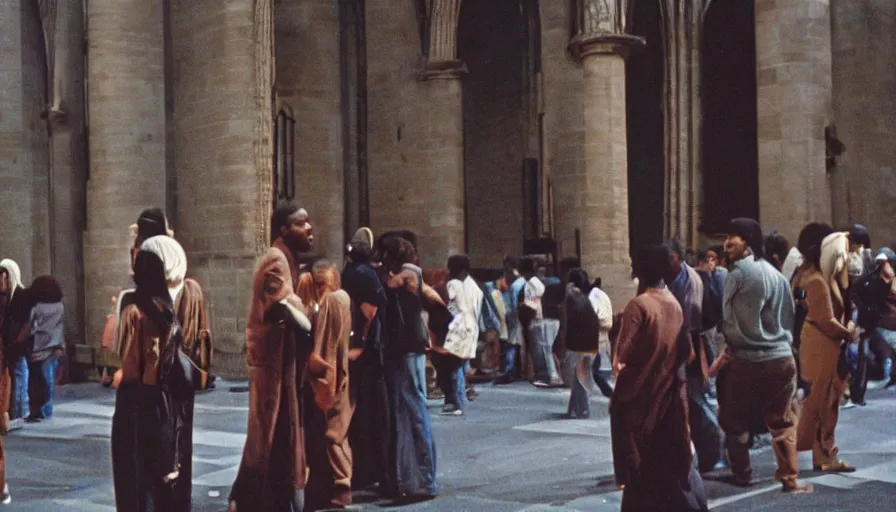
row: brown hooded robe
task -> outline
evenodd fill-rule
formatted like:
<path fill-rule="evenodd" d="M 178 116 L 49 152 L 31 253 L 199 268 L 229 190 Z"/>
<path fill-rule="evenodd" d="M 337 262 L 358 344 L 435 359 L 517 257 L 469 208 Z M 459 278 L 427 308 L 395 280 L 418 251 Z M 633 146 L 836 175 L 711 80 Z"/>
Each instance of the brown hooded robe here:
<path fill-rule="evenodd" d="M 252 283 L 252 293 L 246 330 L 247 360 L 250 383 L 249 412 L 246 442 L 240 467 L 229 498 L 236 502 L 238 510 L 268 511 L 277 512 L 286 510 L 294 492 L 305 488 L 307 476 L 304 445 L 303 425 L 299 407 L 300 383 L 311 348 L 311 337 L 290 322 L 282 320 L 279 303 L 284 300 L 300 312 L 305 312 L 305 307 L 294 291 L 299 275 L 298 267 L 290 250 L 278 239 L 258 261 Z M 286 407 L 288 418 L 280 418 L 281 434 L 277 436 L 278 418 L 282 407 Z"/>

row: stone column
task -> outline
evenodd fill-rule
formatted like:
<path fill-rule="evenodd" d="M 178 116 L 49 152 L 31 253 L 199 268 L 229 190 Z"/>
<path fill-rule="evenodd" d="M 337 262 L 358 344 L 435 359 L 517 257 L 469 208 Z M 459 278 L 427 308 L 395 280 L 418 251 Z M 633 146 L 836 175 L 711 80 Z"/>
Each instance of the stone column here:
<path fill-rule="evenodd" d="M 272 0 L 172 0 L 171 11 L 175 81 L 174 94 L 175 161 L 178 191 L 177 209 L 178 227 L 177 236 L 186 249 L 190 265 L 188 273 L 203 286 L 208 304 L 216 347 L 214 373 L 226 376 L 245 375 L 245 321 L 251 290 L 251 279 L 256 259 L 270 244 L 272 168 L 273 4 Z"/>
<path fill-rule="evenodd" d="M 643 44 L 643 39 L 623 33 L 624 24 L 620 17 L 594 20 L 572 42 L 572 49 L 584 68 L 584 113 L 585 123 L 584 146 L 585 166 L 583 174 L 566 176 L 555 181 L 557 238 L 565 242 L 571 240 L 576 229 L 580 229 L 583 265 L 591 275 L 600 277 L 617 310 L 621 310 L 634 293 L 631 276 L 627 173 L 627 146 L 625 88 L 625 60 L 633 45 Z"/>
<path fill-rule="evenodd" d="M 55 9 L 54 34 L 52 38 L 54 51 L 50 101 L 46 114 L 50 135 L 49 148 L 51 165 L 49 171 L 49 213 L 46 218 L 49 229 L 50 250 L 47 256 L 53 274 L 58 278 L 65 293 L 67 339 L 70 343 L 85 344 L 82 236 L 85 228 L 84 207 L 84 188 L 87 171 L 86 154 L 84 88 L 83 84 L 84 68 L 83 42 L 85 37 L 82 0 L 65 0 Z M 78 362 L 87 362 L 88 350 L 82 360 L 80 352 L 75 354 Z"/>
<path fill-rule="evenodd" d="M 87 187 L 87 225 L 84 246 L 86 335 L 91 344 L 99 345 L 106 316 L 111 308 L 110 298 L 118 293 L 128 279 L 130 238 L 127 227 L 136 220 L 142 208 L 165 205 L 165 158 L 163 20 L 162 3 L 157 0 L 90 0 L 88 14 L 88 84 L 90 172 Z"/>
<path fill-rule="evenodd" d="M 832 57 L 830 11 L 829 0 L 756 0 L 756 35 L 760 221 L 765 229 L 777 229 L 794 243 L 802 226 L 811 221 L 831 222 L 831 200 L 825 162 L 825 143 L 824 130 L 831 118 L 831 100 L 832 90 L 831 61 Z"/>
<path fill-rule="evenodd" d="M 465 252 L 466 239 L 465 224 L 464 161 L 462 83 L 460 79 L 466 71 L 465 65 L 457 59 L 457 27 L 462 0 L 435 0 L 431 5 L 428 52 L 424 70 L 419 76 L 422 83 L 423 104 L 428 106 L 431 121 L 426 125 L 427 133 L 425 144 L 419 148 L 421 161 L 430 163 L 428 183 L 424 191 L 425 202 L 429 205 L 421 239 L 421 261 L 428 266 L 443 266 L 451 254 Z"/>

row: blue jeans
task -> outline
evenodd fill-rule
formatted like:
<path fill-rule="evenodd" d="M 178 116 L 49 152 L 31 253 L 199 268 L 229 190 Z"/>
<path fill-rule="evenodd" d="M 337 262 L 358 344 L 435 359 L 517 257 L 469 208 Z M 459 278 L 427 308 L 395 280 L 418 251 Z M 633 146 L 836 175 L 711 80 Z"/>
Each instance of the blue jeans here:
<path fill-rule="evenodd" d="M 29 415 L 30 411 L 29 390 L 29 365 L 26 357 L 20 357 L 13 367 L 14 377 L 14 389 L 11 419 L 19 418 L 23 418 Z"/>
<path fill-rule="evenodd" d="M 707 401 L 706 392 L 706 383 L 702 376 L 687 376 L 687 385 L 689 408 L 689 423 L 691 434 L 691 439 L 697 452 L 698 466 L 701 473 L 711 470 L 723 457 L 723 437 L 716 411 Z"/>
<path fill-rule="evenodd" d="M 593 384 L 587 382 L 583 383 L 582 379 L 592 379 L 592 370 L 595 359 L 593 355 L 579 355 L 574 352 L 570 351 L 568 358 L 570 359 L 569 363 L 577 366 L 572 370 L 571 387 L 571 391 L 568 409 L 568 414 L 580 418 L 586 418 L 590 416 L 590 397 L 589 388 L 593 387 Z M 583 373 L 578 372 L 578 359 L 581 358 L 584 369 Z M 574 363 L 572 359 L 576 359 Z"/>
<path fill-rule="evenodd" d="M 535 366 L 538 379 L 545 381 L 558 381 L 560 378 L 553 356 L 553 347 L 559 332 L 560 324 L 558 320 L 550 319 L 533 322 L 531 329 L 532 337 L 534 341 L 535 345 L 533 352 L 533 362 Z"/>
<path fill-rule="evenodd" d="M 435 495 L 437 490 L 436 481 L 436 458 L 429 413 L 426 401 L 426 356 L 422 354 L 390 354 L 385 357 L 385 375 L 389 398 L 392 420 L 390 470 L 394 488 L 387 489 L 387 493 L 396 495 L 426 493 Z"/>
<path fill-rule="evenodd" d="M 509 375 L 515 377 L 519 377 L 519 372 L 517 368 L 516 361 L 519 347 L 515 345 L 512 345 L 505 341 L 501 341 L 503 348 L 502 366 L 501 370 L 503 374 Z"/>
<path fill-rule="evenodd" d="M 29 388 L 31 416 L 39 418 L 48 419 L 52 417 L 53 408 L 52 401 L 57 370 L 59 365 L 59 358 L 51 354 L 48 358 L 42 361 L 29 363 Z"/>

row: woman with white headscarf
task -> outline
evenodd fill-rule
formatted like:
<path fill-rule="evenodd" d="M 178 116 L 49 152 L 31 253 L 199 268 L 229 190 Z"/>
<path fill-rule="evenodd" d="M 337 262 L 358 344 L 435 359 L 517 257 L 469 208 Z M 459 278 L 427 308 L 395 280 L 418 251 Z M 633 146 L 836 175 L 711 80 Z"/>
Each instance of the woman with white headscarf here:
<path fill-rule="evenodd" d="M 858 341 L 858 331 L 853 321 L 847 321 L 849 308 L 847 302 L 849 241 L 846 233 L 838 232 L 830 233 L 830 227 L 811 224 L 803 230 L 815 232 L 815 236 L 805 236 L 811 233 L 801 234 L 801 248 L 805 261 L 802 271 L 794 278 L 794 286 L 805 290 L 806 318 L 802 328 L 799 355 L 802 378 L 810 384 L 810 392 L 804 404 L 798 427 L 797 446 L 800 451 L 813 450 L 813 468 L 823 472 L 852 472 L 856 469 L 840 459 L 834 436 L 838 419 L 839 403 L 847 385 L 846 379 L 838 370 L 841 344 L 846 340 L 853 342 Z"/>
<path fill-rule="evenodd" d="M 135 289 L 129 304 L 122 309 L 119 333 L 122 359 L 121 382 L 118 388 L 112 430 L 112 461 L 117 509 L 138 512 L 161 510 L 176 512 L 190 511 L 193 401 L 192 364 L 182 351 L 183 336 L 174 307 L 174 299 L 182 288 L 186 271 L 186 257 L 182 248 L 174 239 L 167 236 L 157 236 L 144 241 L 135 259 L 134 270 Z"/>

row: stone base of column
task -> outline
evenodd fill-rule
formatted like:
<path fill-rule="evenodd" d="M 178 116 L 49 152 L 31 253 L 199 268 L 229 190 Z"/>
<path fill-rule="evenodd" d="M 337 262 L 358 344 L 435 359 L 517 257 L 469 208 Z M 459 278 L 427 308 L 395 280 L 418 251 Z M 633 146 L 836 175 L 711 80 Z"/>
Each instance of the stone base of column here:
<path fill-rule="evenodd" d="M 427 60 L 423 67 L 424 68 L 418 76 L 418 80 L 422 81 L 437 80 L 441 79 L 446 80 L 457 79 L 468 72 L 466 65 L 461 60 L 433 61 Z"/>

